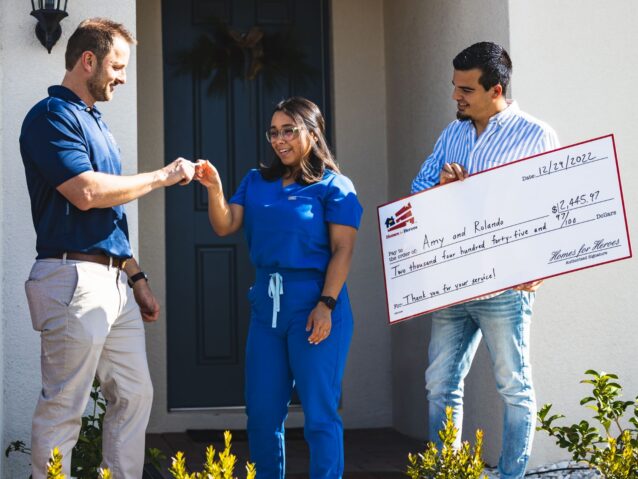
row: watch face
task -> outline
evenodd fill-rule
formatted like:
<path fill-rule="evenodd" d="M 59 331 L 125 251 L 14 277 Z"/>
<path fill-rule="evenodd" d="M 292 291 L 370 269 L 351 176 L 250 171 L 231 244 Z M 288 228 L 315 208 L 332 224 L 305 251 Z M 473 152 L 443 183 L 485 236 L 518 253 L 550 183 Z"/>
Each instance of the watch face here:
<path fill-rule="evenodd" d="M 319 301 L 323 302 L 326 306 L 332 310 L 336 307 L 336 300 L 333 298 L 329 296 L 321 296 Z"/>

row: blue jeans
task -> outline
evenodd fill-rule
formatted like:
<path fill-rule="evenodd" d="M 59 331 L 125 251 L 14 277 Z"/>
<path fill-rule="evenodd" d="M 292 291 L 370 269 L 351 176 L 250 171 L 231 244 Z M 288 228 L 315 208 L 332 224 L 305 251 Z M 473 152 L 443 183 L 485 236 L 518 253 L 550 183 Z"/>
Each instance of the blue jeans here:
<path fill-rule="evenodd" d="M 429 347 L 429 365 L 426 372 L 426 385 L 429 403 L 429 437 L 440 447 L 437 431 L 444 426 L 446 405 L 452 406 L 455 425 L 459 430 L 457 446 L 460 442 L 463 413 L 464 380 L 469 370 L 482 336 L 484 336 L 492 362 L 498 391 L 504 402 L 504 420 L 501 455 L 498 466 L 501 479 L 518 479 L 523 478 L 531 450 L 536 418 L 536 404 L 532 381 L 529 347 L 530 326 L 534 293 L 508 290 L 498 296 L 488 299 L 471 301 L 432 313 L 432 332 Z"/>

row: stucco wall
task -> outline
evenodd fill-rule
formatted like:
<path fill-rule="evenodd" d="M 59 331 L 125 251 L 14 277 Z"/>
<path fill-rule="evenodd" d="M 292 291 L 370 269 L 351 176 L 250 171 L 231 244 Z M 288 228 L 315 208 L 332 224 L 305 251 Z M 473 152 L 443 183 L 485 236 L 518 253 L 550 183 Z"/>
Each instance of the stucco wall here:
<path fill-rule="evenodd" d="M 355 256 L 348 282 L 355 319 L 355 330 L 344 381 L 344 422 L 347 427 L 379 427 L 391 425 L 392 391 L 390 352 L 391 341 L 390 332 L 385 319 L 385 305 L 382 269 L 379 259 L 378 229 L 376 217 L 376 207 L 388 199 L 387 171 L 389 158 L 386 137 L 387 126 L 386 77 L 387 62 L 384 49 L 383 1 L 377 0 L 333 0 L 332 5 L 333 39 L 333 79 L 336 149 L 337 157 L 345 173 L 354 181 L 365 212 L 358 236 Z"/>
<path fill-rule="evenodd" d="M 6 7 L 3 2 L 0 6 L 0 179 L 3 178 L 4 150 L 4 131 L 3 127 L 4 121 L 4 97 L 3 93 L 4 87 L 4 54 L 6 41 L 4 37 L 6 18 Z M 5 319 L 3 312 L 4 297 L 0 294 L 0 431 L 4 431 L 4 405 L 5 401 L 4 378 L 4 365 Z M 0 281 L 4 280 L 4 266 L 1 261 L 4 256 L 3 241 L 0 241 Z M 0 238 L 3 238 L 4 224 L 4 216 L 0 220 Z M 4 199 L 2 194 L 0 194 L 0 212 L 4 211 Z M 3 469 L 4 457 L 0 455 L 0 473 Z"/>
<path fill-rule="evenodd" d="M 380 265 L 377 259 L 377 241 L 375 207 L 386 199 L 385 93 L 382 0 L 340 0 L 332 5 L 333 82 L 335 147 L 337 158 L 346 174 L 354 181 L 366 212 L 362 224 L 349 282 L 356 324 L 344 385 L 342 414 L 346 427 L 386 426 L 391 424 L 390 353 L 390 336 L 383 317 L 384 304 Z M 161 167 L 163 163 L 163 125 L 160 0 L 138 0 L 139 72 L 140 95 L 138 101 L 140 171 Z M 166 336 L 165 319 L 163 313 L 158 323 L 147 329 L 148 353 L 155 390 L 155 396 L 149 432 L 183 431 L 188 428 L 246 428 L 244 411 L 167 412 L 166 395 Z M 158 293 L 163 311 L 165 303 L 165 248 L 164 195 L 157 195 L 140 200 L 140 245 L 142 262 L 152 279 L 152 287 Z M 288 425 L 301 426 L 304 417 L 298 412 L 291 412 Z"/>
<path fill-rule="evenodd" d="M 452 58 L 463 49 L 476 41 L 491 40 L 508 47 L 509 42 L 508 5 L 506 0 L 493 0 L 477 2 L 458 0 L 393 0 L 385 2 L 385 36 L 388 119 L 388 179 L 391 198 L 395 199 L 409 194 L 411 182 L 444 127 L 455 118 L 455 103 L 451 100 Z M 422 317 L 392 326 L 392 350 L 394 427 L 414 437 L 425 438 L 427 429 L 427 408 L 424 373 L 427 363 L 427 347 L 430 331 L 429 318 Z M 498 401 L 486 351 L 482 345 L 466 384 L 466 408 L 464 436 L 472 436 L 477 427 L 484 429 L 486 436 L 485 458 L 494 464 L 499 442 L 500 420 L 498 409 L 491 406 Z"/>
<path fill-rule="evenodd" d="M 511 51 L 515 64 L 513 93 L 523 107 L 553 125 L 565 145 L 614 132 L 631 237 L 635 244 L 638 233 L 638 142 L 635 115 L 636 101 L 631 93 L 638 82 L 638 66 L 628 53 L 638 41 L 635 23 L 638 18 L 638 4 L 632 0 L 603 3 L 592 0 L 536 1 L 510 1 Z M 625 388 L 625 399 L 630 400 L 638 394 L 638 363 L 636 359 L 636 345 L 638 341 L 638 325 L 636 321 L 638 274 L 635 258 L 549 280 L 538 294 L 532 338 L 534 373 L 539 404 L 551 402 L 573 422 L 592 417 L 592 412 L 578 405 L 578 400 L 586 395 L 588 388 L 577 383 L 588 368 L 618 373 Z M 536 435 L 533 463 L 546 462 L 567 457 L 542 431 Z"/>
<path fill-rule="evenodd" d="M 69 36 L 82 19 L 93 16 L 107 16 L 123 22 L 134 30 L 135 5 L 126 0 L 116 0 L 109 2 L 69 2 L 69 16 L 62 23 L 62 37 L 49 55 L 34 36 L 35 19 L 30 16 L 30 3 L 19 0 L 6 0 L 0 3 L 0 34 L 3 76 L 0 85 L 1 102 L 0 117 L 1 187 L 0 191 L 2 220 L 1 255 L 2 292 L 0 301 L 2 320 L 3 365 L 2 390 L 4 401 L 2 416 L 2 449 L 12 440 L 21 439 L 29 444 L 31 417 L 40 387 L 39 366 L 39 338 L 31 327 L 23 286 L 35 256 L 35 237 L 31 220 L 29 201 L 19 149 L 18 140 L 22 119 L 31 106 L 46 95 L 47 86 L 61 83 L 64 72 L 64 49 Z M 136 78 L 135 54 L 134 49 L 128 72 L 128 84 L 118 88 L 112 103 L 99 106 L 122 151 L 125 173 L 136 171 Z M 6 460 L 2 455 L 2 477 L 27 477 L 28 458 L 17 455 Z M 135 248 L 137 235 L 137 213 L 134 204 L 127 207 Z"/>

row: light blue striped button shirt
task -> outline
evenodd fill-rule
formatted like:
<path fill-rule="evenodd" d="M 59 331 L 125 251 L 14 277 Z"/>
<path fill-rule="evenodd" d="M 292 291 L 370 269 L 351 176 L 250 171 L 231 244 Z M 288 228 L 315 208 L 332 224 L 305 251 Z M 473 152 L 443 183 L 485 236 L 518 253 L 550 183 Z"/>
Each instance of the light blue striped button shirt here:
<path fill-rule="evenodd" d="M 448 125 L 437 141 L 431 155 L 426 159 L 412 183 L 411 192 L 415 193 L 439 184 L 441 170 L 445 163 L 458 163 L 466 168 L 469 174 L 475 173 L 523 158 L 558 148 L 559 142 L 556 133 L 549 125 L 521 111 L 516 102 L 511 102 L 506 109 L 491 117 L 484 132 L 477 138 L 473 122 L 466 120 L 456 120 Z"/>

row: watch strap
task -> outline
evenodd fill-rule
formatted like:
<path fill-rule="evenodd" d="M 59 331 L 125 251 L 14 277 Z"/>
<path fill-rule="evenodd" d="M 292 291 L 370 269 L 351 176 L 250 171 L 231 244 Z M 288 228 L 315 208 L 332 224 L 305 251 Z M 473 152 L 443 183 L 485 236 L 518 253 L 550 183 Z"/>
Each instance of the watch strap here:
<path fill-rule="evenodd" d="M 141 271 L 137 273 L 128 278 L 128 284 L 132 289 L 136 282 L 143 279 L 147 281 L 148 281 L 148 276 L 142 271 Z"/>
<path fill-rule="evenodd" d="M 330 310 L 334 310 L 337 302 L 336 299 L 330 296 L 320 296 L 319 301 L 320 302 L 324 303 Z"/>

